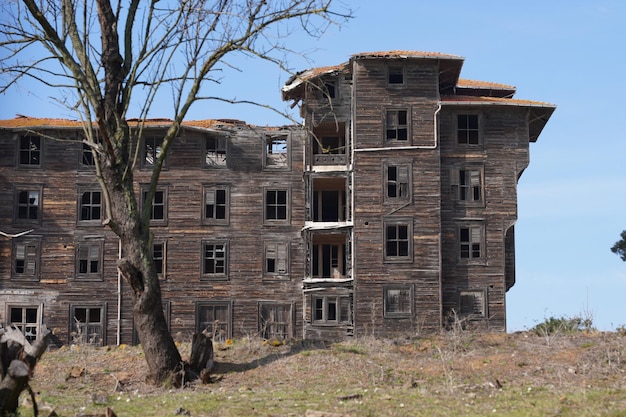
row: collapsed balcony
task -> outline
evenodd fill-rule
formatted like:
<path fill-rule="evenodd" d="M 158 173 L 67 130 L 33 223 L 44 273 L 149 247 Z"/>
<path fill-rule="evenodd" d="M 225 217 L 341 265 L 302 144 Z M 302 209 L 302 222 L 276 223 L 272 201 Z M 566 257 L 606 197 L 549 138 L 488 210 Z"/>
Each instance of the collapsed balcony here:
<path fill-rule="evenodd" d="M 334 281 L 332 282 L 347 281 L 352 280 L 351 273 L 350 233 L 348 230 L 344 231 L 317 231 L 307 230 L 307 267 L 306 271 L 305 282 Z"/>
<path fill-rule="evenodd" d="M 310 142 L 312 146 L 313 161 L 313 165 L 347 165 L 347 153 L 345 127 L 345 122 L 339 123 L 322 123 L 313 129 Z"/>

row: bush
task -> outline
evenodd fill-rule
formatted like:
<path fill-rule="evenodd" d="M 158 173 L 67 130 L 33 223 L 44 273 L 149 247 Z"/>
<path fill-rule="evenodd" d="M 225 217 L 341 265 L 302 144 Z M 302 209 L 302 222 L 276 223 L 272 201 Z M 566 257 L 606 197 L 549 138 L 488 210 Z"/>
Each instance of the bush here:
<path fill-rule="evenodd" d="M 593 326 L 592 319 L 588 318 L 574 317 L 569 317 L 563 316 L 559 318 L 553 317 L 544 320 L 544 322 L 538 324 L 530 330 L 541 336 L 557 334 L 558 333 L 574 333 L 593 330 Z"/>

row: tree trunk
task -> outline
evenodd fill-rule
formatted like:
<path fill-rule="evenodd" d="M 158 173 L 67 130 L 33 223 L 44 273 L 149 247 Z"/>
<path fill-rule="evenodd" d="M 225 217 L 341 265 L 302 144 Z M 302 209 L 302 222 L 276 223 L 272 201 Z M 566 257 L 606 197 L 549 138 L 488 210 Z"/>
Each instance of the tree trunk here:
<path fill-rule="evenodd" d="M 210 333 L 205 329 L 201 334 L 194 334 L 192 340 L 192 348 L 189 363 L 191 370 L 198 375 L 203 383 L 210 383 L 210 373 L 214 367 L 214 355 L 212 338 Z"/>
<path fill-rule="evenodd" d="M 20 394 L 28 385 L 28 383 L 33 374 L 36 363 L 48 347 L 50 332 L 48 329 L 42 329 L 36 341 L 31 345 L 26 339 L 19 329 L 14 329 L 10 328 L 5 330 L 0 329 L 0 358 L 2 365 L 0 368 L 0 416 L 11 416 L 16 414 L 18 406 L 18 402 Z"/>

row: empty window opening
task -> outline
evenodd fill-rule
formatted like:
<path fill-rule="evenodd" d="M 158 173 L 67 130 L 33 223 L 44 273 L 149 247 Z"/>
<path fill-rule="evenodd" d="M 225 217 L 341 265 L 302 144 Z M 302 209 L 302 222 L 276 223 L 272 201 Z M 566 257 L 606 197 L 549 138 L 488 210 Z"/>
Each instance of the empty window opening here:
<path fill-rule="evenodd" d="M 18 203 L 17 218 L 20 220 L 39 220 L 40 197 L 40 192 L 36 190 L 22 190 L 18 192 Z"/>
<path fill-rule="evenodd" d="M 157 243 L 153 243 L 153 259 L 155 266 L 156 271 L 158 275 L 163 276 L 165 268 L 165 242 L 159 242 Z"/>
<path fill-rule="evenodd" d="M 397 140 L 395 141 L 408 141 L 408 114 L 407 110 L 388 110 L 386 113 L 386 139 L 389 141 Z"/>
<path fill-rule="evenodd" d="M 101 219 L 102 211 L 102 196 L 101 191 L 86 191 L 81 194 L 80 202 L 79 221 L 88 221 L 97 220 Z"/>
<path fill-rule="evenodd" d="M 225 137 L 211 136 L 206 137 L 205 158 L 204 164 L 208 167 L 225 167 L 227 164 L 227 140 Z"/>
<path fill-rule="evenodd" d="M 227 275 L 227 245 L 224 243 L 203 243 L 203 274 L 208 275 Z"/>
<path fill-rule="evenodd" d="M 471 226 L 469 227 L 460 227 L 459 232 L 460 258 L 463 259 L 477 259 L 482 257 L 482 252 L 481 248 L 482 244 L 482 237 L 483 231 L 482 226 Z"/>
<path fill-rule="evenodd" d="M 288 210 L 287 190 L 266 190 L 265 197 L 265 219 L 270 221 L 281 220 L 287 220 L 288 218 L 287 214 Z"/>
<path fill-rule="evenodd" d="M 162 149 L 163 138 L 151 137 L 145 137 L 144 140 L 144 154 L 143 165 L 147 167 L 154 166 L 161 153 Z"/>
<path fill-rule="evenodd" d="M 41 137 L 37 136 L 21 136 L 19 142 L 19 163 L 21 166 L 38 167 L 41 165 L 41 158 L 42 146 Z"/>
<path fill-rule="evenodd" d="M 9 324 L 18 328 L 30 343 L 31 342 L 35 341 L 37 337 L 39 328 L 39 308 L 34 306 L 11 306 L 9 309 Z"/>
<path fill-rule="evenodd" d="M 396 166 L 388 165 L 386 172 L 386 197 L 389 199 L 405 200 L 409 198 L 409 189 L 410 168 L 408 165 Z"/>
<path fill-rule="evenodd" d="M 289 259 L 289 244 L 285 242 L 265 242 L 265 275 L 288 275 Z"/>
<path fill-rule="evenodd" d="M 166 195 L 165 191 L 161 190 L 156 190 L 154 193 L 154 197 L 153 199 L 149 216 L 150 216 L 150 220 L 166 220 Z M 149 191 L 143 191 L 143 204 L 146 204 L 147 196 Z"/>
<path fill-rule="evenodd" d="M 312 278 L 342 278 L 347 276 L 347 254 L 345 241 L 345 237 L 341 235 L 343 242 L 319 242 L 317 238 L 312 247 Z"/>
<path fill-rule="evenodd" d="M 386 226 L 385 230 L 386 232 L 385 241 L 386 257 L 409 257 L 409 249 L 410 245 L 409 227 L 407 224 L 391 224 Z"/>
<path fill-rule="evenodd" d="M 73 307 L 72 320 L 72 343 L 80 345 L 87 345 L 102 346 L 104 342 L 104 318 L 103 307 L 99 306 L 95 307 Z"/>
<path fill-rule="evenodd" d="M 478 202 L 482 201 L 482 190 L 481 169 L 461 169 L 453 173 L 452 184 L 453 192 L 459 201 L 468 202 Z"/>
<path fill-rule="evenodd" d="M 388 69 L 388 84 L 391 85 L 400 85 L 404 84 L 404 70 L 402 66 L 389 66 Z"/>
<path fill-rule="evenodd" d="M 265 167 L 288 167 L 288 139 L 287 135 L 267 135 L 265 141 Z"/>
<path fill-rule="evenodd" d="M 478 115 L 473 114 L 471 115 L 457 115 L 457 138 L 458 144 L 479 144 L 479 124 Z"/>
<path fill-rule="evenodd" d="M 77 255 L 77 274 L 84 277 L 95 276 L 99 276 L 102 271 L 102 242 L 82 242 L 78 244 Z"/>

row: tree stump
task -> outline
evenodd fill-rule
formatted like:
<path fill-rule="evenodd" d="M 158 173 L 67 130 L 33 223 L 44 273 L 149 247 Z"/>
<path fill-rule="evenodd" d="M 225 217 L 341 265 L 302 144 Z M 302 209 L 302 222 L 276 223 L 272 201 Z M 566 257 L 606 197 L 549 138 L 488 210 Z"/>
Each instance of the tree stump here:
<path fill-rule="evenodd" d="M 19 329 L 15 328 L 10 328 L 6 329 L 0 329 L 0 416 L 8 416 L 16 414 L 18 406 L 18 400 L 21 392 L 27 388 L 37 362 L 48 347 L 51 332 L 46 327 L 42 330 L 32 345 L 25 337 Z M 36 406 L 33 397 L 33 403 L 36 408 Z"/>
<path fill-rule="evenodd" d="M 210 382 L 210 373 L 214 367 L 214 355 L 212 338 L 210 333 L 205 330 L 200 334 L 194 334 L 192 340 L 192 345 L 191 352 L 188 364 L 189 368 L 199 376 L 203 383 L 207 383 Z"/>

